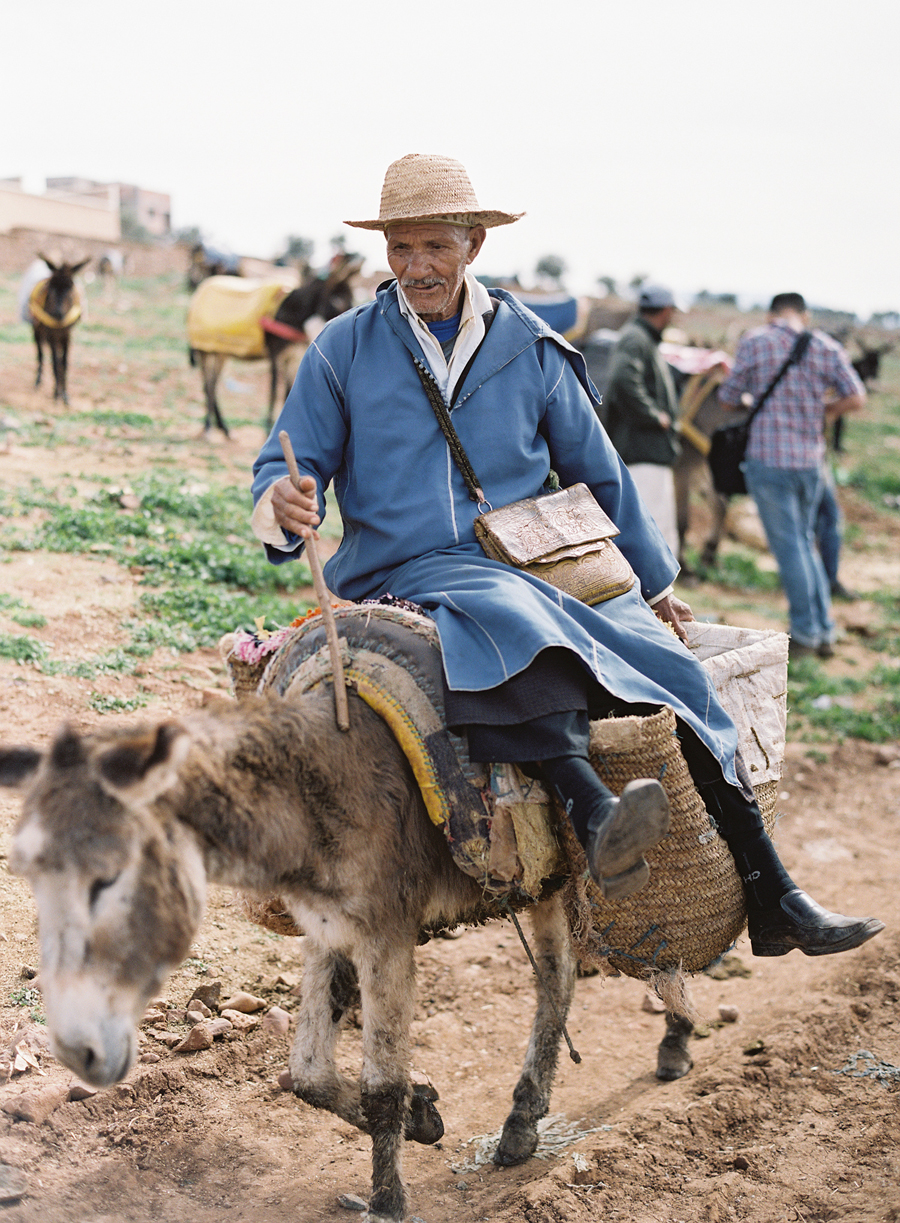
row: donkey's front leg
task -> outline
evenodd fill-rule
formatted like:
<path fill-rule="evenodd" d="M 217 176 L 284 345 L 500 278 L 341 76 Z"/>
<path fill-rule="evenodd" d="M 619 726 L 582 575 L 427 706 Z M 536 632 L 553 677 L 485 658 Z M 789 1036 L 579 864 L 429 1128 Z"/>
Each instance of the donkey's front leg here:
<path fill-rule="evenodd" d="M 56 384 L 54 398 L 60 398 L 67 407 L 69 403 L 67 388 L 67 362 L 69 343 L 68 331 L 62 331 L 57 338 L 53 346 L 53 356 L 54 376 Z"/>
<path fill-rule="evenodd" d="M 349 959 L 332 951 L 314 948 L 307 955 L 303 973 L 301 1006 L 298 1015 L 295 1041 L 289 1059 L 289 1068 L 295 1094 L 312 1106 L 330 1111 L 365 1131 L 368 1127 L 361 1105 L 359 1085 L 350 1081 L 337 1070 L 334 1060 L 335 1048 L 345 1014 L 357 997 L 357 982 L 355 969 Z"/>
<path fill-rule="evenodd" d="M 561 896 L 558 892 L 533 910 L 534 951 L 541 979 L 536 984 L 538 1004 L 524 1065 L 513 1096 L 513 1107 L 504 1125 L 500 1142 L 493 1158 L 495 1164 L 508 1166 L 522 1163 L 534 1153 L 538 1142 L 537 1123 L 547 1112 L 558 1060 L 559 1048 L 564 1023 L 572 998 L 575 976 L 575 963 Z"/>
<path fill-rule="evenodd" d="M 39 387 L 42 379 L 43 365 L 43 349 L 40 335 L 36 326 L 33 330 L 36 347 L 37 357 L 37 366 L 35 382 L 34 384 L 35 388 Z"/>
<path fill-rule="evenodd" d="M 358 961 L 363 1023 L 363 1056 L 361 1082 L 362 1107 L 372 1139 L 373 1177 L 368 1219 L 375 1223 L 400 1223 L 405 1217 L 406 1199 L 401 1173 L 401 1161 L 404 1132 L 409 1119 L 412 1094 L 409 1073 L 409 1031 L 415 1004 L 414 930 L 407 939 L 401 931 L 393 931 L 390 946 L 386 938 L 378 944 L 369 944 Z"/>

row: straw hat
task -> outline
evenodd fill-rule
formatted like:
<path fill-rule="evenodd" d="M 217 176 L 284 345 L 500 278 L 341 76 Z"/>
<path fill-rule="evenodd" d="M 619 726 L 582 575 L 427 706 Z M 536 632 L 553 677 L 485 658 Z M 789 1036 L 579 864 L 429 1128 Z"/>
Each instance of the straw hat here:
<path fill-rule="evenodd" d="M 409 154 L 389 165 L 382 190 L 379 218 L 375 220 L 345 221 L 349 226 L 372 230 L 386 230 L 389 225 L 405 222 L 423 222 L 448 223 L 468 226 L 482 225 L 487 228 L 513 223 L 525 214 L 481 209 L 465 169 L 460 162 L 447 157 L 431 154 Z"/>

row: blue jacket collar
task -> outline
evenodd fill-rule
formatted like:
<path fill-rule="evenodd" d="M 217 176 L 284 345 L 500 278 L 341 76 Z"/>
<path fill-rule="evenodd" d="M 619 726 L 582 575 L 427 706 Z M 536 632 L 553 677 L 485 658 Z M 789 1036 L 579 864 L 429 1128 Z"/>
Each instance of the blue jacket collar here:
<path fill-rule="evenodd" d="M 601 398 L 589 377 L 583 355 L 519 301 L 514 295 L 503 289 L 492 287 L 488 292 L 496 304 L 494 322 L 465 381 L 465 392 L 455 401 L 458 407 L 494 374 L 539 340 L 548 340 L 562 348 L 594 405 L 600 405 Z M 399 308 L 396 279 L 381 283 L 376 291 L 376 302 L 381 315 L 415 358 L 420 357 L 420 350 L 410 327 Z"/>

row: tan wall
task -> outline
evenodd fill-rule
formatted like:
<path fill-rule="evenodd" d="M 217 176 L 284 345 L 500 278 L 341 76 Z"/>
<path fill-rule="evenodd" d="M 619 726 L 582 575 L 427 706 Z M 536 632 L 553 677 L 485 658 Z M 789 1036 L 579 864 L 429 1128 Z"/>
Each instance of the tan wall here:
<path fill-rule="evenodd" d="M 181 246 L 162 246 L 103 241 L 96 239 L 64 237 L 44 231 L 22 228 L 7 234 L 0 233 L 0 274 L 23 274 L 33 259 L 42 253 L 50 254 L 51 248 L 59 252 L 62 257 L 75 261 L 90 257 L 95 260 L 109 249 L 121 250 L 126 257 L 125 276 L 154 276 L 177 272 L 186 276 L 190 260 L 188 248 Z"/>
<path fill-rule="evenodd" d="M 18 228 L 26 228 L 52 234 L 96 239 L 107 242 L 117 242 L 121 234 L 118 210 L 76 201 L 35 195 L 20 191 L 0 188 L 0 235 Z"/>

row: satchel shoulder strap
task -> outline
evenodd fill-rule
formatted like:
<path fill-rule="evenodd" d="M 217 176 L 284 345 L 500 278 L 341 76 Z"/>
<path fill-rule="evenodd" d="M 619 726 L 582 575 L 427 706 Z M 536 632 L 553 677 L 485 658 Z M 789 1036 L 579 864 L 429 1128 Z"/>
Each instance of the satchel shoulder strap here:
<path fill-rule="evenodd" d="M 492 508 L 486 500 L 483 490 L 453 425 L 448 408 L 432 373 L 425 363 L 419 358 L 413 355 L 413 361 L 429 401 L 450 448 L 451 454 L 463 477 L 472 500 L 478 503 L 479 508 L 483 505 Z M 457 388 L 461 386 L 481 348 L 480 344 L 470 358 L 456 383 Z M 486 336 L 494 319 L 497 302 L 492 298 L 492 310 L 483 315 Z"/>
<path fill-rule="evenodd" d="M 800 361 L 805 353 L 812 339 L 812 332 L 803 330 L 797 337 L 786 359 L 772 380 L 755 405 L 744 423 L 748 426 L 760 410 L 790 367 Z"/>
<path fill-rule="evenodd" d="M 465 481 L 471 499 L 480 505 L 485 504 L 490 508 L 473 468 L 452 423 L 449 411 L 434 377 L 423 361 L 413 355 L 413 361 L 430 404 L 447 441 L 452 455 Z"/>

